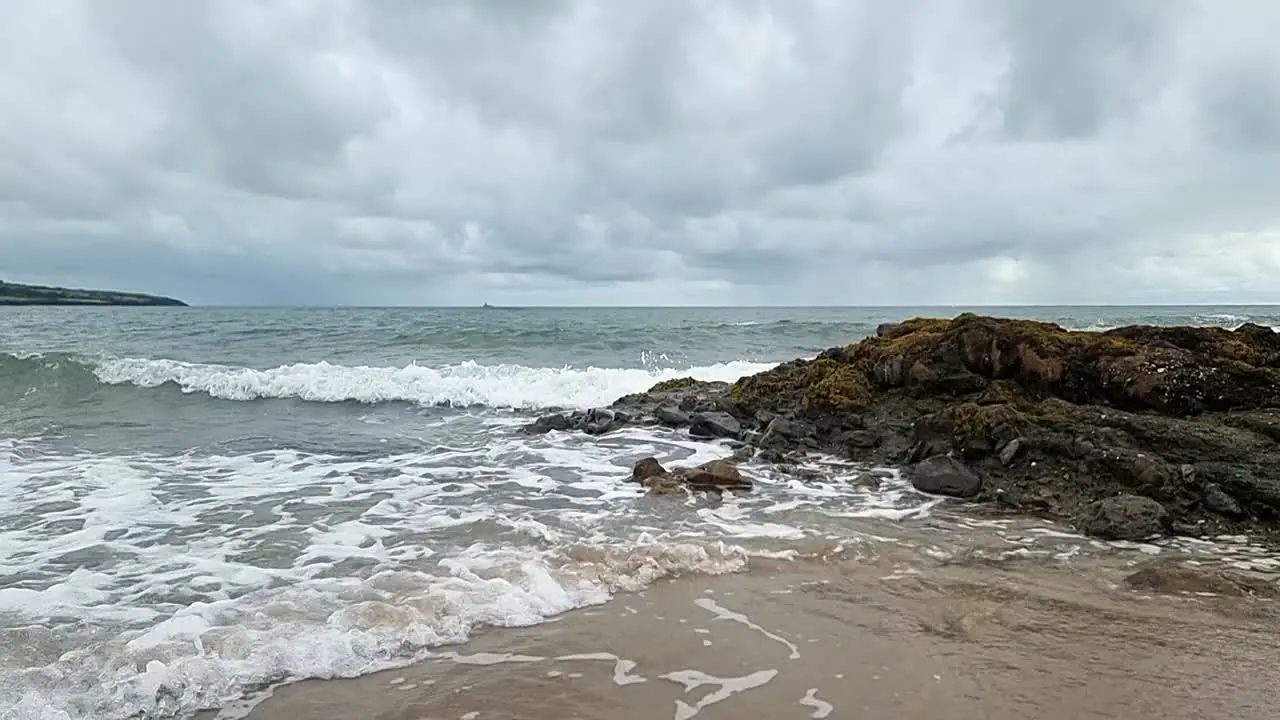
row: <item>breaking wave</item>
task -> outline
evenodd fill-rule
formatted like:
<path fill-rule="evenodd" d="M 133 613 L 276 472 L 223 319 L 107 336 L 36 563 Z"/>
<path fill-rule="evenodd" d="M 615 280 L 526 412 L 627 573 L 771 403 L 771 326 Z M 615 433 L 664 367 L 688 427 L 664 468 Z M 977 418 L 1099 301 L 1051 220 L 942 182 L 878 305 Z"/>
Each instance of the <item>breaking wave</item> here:
<path fill-rule="evenodd" d="M 435 368 L 413 364 L 401 367 L 344 366 L 324 362 L 291 364 L 265 369 L 143 358 L 88 360 L 65 354 L 41 355 L 0 355 L 0 379 L 20 396 L 56 388 L 79 388 L 95 384 L 134 386 L 140 388 L 174 387 L 187 394 L 202 394 L 221 400 L 293 399 L 329 403 L 374 403 L 407 402 L 426 406 L 485 407 L 510 409 L 579 408 L 605 405 L 626 394 L 643 391 L 659 381 L 688 376 L 707 381 L 730 381 L 771 368 L 770 364 L 737 361 L 679 370 L 658 370 L 588 367 L 537 368 L 514 364 L 484 365 L 469 361 Z"/>

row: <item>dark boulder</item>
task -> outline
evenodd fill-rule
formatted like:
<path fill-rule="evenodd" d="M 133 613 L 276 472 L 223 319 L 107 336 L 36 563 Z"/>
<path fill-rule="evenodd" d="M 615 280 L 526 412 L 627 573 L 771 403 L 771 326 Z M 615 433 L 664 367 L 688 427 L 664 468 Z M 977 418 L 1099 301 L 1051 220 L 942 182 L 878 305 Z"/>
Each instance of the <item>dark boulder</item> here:
<path fill-rule="evenodd" d="M 649 493 L 657 495 L 674 494 L 687 494 L 689 489 L 681 478 L 671 473 L 662 473 L 647 477 L 642 483 Z"/>
<path fill-rule="evenodd" d="M 743 491 L 752 489 L 753 485 L 750 480 L 742 475 L 734 461 L 727 459 L 716 459 L 695 467 L 679 468 L 668 471 L 655 458 L 647 457 L 635 462 L 629 481 L 640 483 L 652 493 L 663 494 L 677 491 L 692 490 L 717 492 L 724 491 Z"/>
<path fill-rule="evenodd" d="M 629 417 L 625 413 L 612 411 L 607 409 L 594 409 L 587 412 L 582 424 L 584 433 L 591 435 L 601 435 L 617 429 L 627 424 Z"/>
<path fill-rule="evenodd" d="M 1211 512 L 1228 517 L 1238 517 L 1244 514 L 1240 504 L 1219 485 L 1215 483 L 1210 483 L 1205 487 L 1204 498 L 1205 507 Z"/>
<path fill-rule="evenodd" d="M 659 461 L 652 457 L 646 457 L 638 461 L 634 464 L 630 482 L 643 483 L 649 478 L 660 475 L 666 474 L 667 470 L 661 465 Z"/>
<path fill-rule="evenodd" d="M 568 415 L 557 413 L 540 417 L 528 424 L 524 426 L 524 431 L 531 434 L 545 434 L 554 431 L 567 431 L 575 429 L 575 423 Z"/>
<path fill-rule="evenodd" d="M 631 414 L 621 411 L 600 408 L 583 411 L 576 411 L 569 413 L 554 413 L 537 418 L 523 427 L 523 431 L 530 434 L 545 434 L 552 431 L 574 431 L 592 435 L 602 435 L 624 427 L 632 422 Z"/>
<path fill-rule="evenodd" d="M 1023 440 L 1020 438 L 1014 438 L 1005 444 L 999 451 L 998 458 L 1001 464 L 1007 466 L 1011 464 L 1017 459 L 1023 448 Z"/>
<path fill-rule="evenodd" d="M 678 470 L 674 474 L 685 482 L 690 488 L 703 490 L 712 489 L 730 489 L 737 490 L 750 489 L 752 485 L 751 481 L 742 476 L 735 463 L 726 459 L 719 459 L 708 462 L 696 467 Z"/>
<path fill-rule="evenodd" d="M 1106 540 L 1119 540 L 1138 541 L 1161 535 L 1168 531 L 1170 523 L 1169 513 L 1161 504 L 1147 497 L 1125 494 L 1096 501 L 1088 505 L 1077 521 L 1078 527 L 1084 534 Z"/>
<path fill-rule="evenodd" d="M 654 415 L 659 423 L 665 426 L 672 427 L 681 427 L 689 425 L 691 420 L 688 414 L 674 406 L 666 405 L 662 405 L 655 410 Z"/>
<path fill-rule="evenodd" d="M 977 495 L 982 488 L 983 482 L 980 476 L 960 461 L 948 456 L 939 455 L 927 458 L 910 469 L 908 475 L 913 487 L 922 492 L 959 498 L 971 498 Z"/>
<path fill-rule="evenodd" d="M 700 412 L 692 416 L 689 431 L 691 436 L 699 438 L 738 438 L 742 433 L 742 425 L 737 419 L 725 412 Z"/>

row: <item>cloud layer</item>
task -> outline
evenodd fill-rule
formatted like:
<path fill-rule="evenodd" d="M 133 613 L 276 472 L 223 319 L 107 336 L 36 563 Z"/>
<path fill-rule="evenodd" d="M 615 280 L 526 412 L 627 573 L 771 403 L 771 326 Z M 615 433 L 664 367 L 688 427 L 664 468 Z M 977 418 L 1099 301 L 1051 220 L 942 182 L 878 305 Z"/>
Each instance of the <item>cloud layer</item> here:
<path fill-rule="evenodd" d="M 1280 42 L 1280 5 L 1249 0 L 1123 0 L 1059 3 L 1012 0 L 928 0 L 895 4 L 865 0 L 475 0 L 471 2 L 171 0 L 0 2 L 0 274 L 11 279 L 156 291 L 218 304 L 860 304 L 1280 301 Z"/>

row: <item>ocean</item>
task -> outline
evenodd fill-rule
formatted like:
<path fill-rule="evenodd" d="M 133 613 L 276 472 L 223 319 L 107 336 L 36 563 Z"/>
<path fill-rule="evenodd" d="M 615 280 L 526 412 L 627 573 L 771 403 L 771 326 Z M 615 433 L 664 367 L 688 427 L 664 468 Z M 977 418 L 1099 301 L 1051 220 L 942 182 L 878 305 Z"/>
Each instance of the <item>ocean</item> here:
<path fill-rule="evenodd" d="M 551 408 L 587 408 L 680 376 L 728 381 L 871 334 L 880 322 L 965 311 L 1043 319 L 1085 330 L 1139 323 L 1234 325 L 1247 321 L 1280 327 L 1280 307 L 1020 307 L 1012 308 L 544 308 L 438 309 L 0 308 L 0 718 L 179 718 L 204 710 L 248 706 L 283 682 L 355 677 L 412 664 L 491 628 L 536 628 L 573 610 L 601 607 L 666 579 L 741 574 L 758 561 L 781 564 L 858 547 L 908 541 L 927 550 L 982 526 L 893 476 L 878 492 L 847 482 L 862 469 L 819 458 L 804 479 L 749 465 L 757 491 L 723 501 L 654 499 L 624 481 L 634 460 L 649 454 L 680 465 L 729 456 L 731 449 L 660 429 L 631 429 L 603 437 L 521 434 L 520 425 Z M 1017 547 L 1058 558 L 1101 546 L 1042 529 Z"/>

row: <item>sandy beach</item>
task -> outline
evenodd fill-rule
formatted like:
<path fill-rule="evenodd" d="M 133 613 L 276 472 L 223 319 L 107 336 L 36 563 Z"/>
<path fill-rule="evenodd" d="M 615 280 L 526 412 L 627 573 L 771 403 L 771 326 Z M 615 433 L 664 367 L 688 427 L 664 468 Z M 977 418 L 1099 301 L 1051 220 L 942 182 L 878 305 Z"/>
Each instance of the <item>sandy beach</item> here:
<path fill-rule="evenodd" d="M 494 631 L 409 668 L 340 681 L 309 681 L 283 687 L 249 713 L 250 720 L 484 720 L 501 718 L 611 720 L 760 718 L 961 719 L 1010 720 L 1272 718 L 1280 671 L 1274 662 L 1274 605 L 1250 598 L 1143 595 L 1114 583 L 1115 573 L 1102 569 L 1086 575 L 1021 567 L 1014 572 L 958 565 L 925 578 L 886 567 L 814 563 L 766 568 L 729 576 L 681 578 L 535 628 Z"/>

